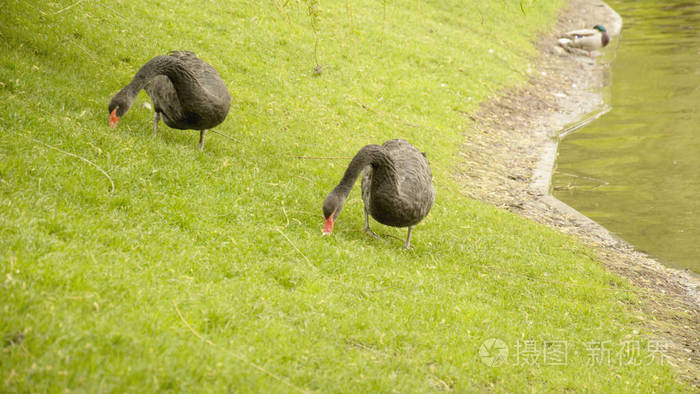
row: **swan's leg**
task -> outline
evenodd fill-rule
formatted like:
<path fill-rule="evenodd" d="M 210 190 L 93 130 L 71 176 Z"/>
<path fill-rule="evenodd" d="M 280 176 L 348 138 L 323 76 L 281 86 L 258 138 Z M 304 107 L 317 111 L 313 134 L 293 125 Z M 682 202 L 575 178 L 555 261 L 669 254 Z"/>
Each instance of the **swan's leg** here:
<path fill-rule="evenodd" d="M 160 113 L 156 111 L 154 114 L 153 124 L 154 136 L 155 137 L 157 136 L 158 126 L 160 119 Z"/>
<path fill-rule="evenodd" d="M 371 230 L 369 223 L 369 214 L 367 209 L 366 206 L 364 210 L 365 214 L 365 226 L 363 230 L 375 238 L 378 238 L 378 235 Z"/>
<path fill-rule="evenodd" d="M 200 133 L 200 138 L 198 147 L 200 151 L 203 150 L 204 142 L 204 135 L 205 137 L 206 130 L 201 130 Z"/>
<path fill-rule="evenodd" d="M 406 241 L 403 247 L 405 249 L 409 249 L 410 247 L 410 241 L 412 229 L 412 226 L 411 226 L 409 227 L 408 228 L 408 232 Z"/>

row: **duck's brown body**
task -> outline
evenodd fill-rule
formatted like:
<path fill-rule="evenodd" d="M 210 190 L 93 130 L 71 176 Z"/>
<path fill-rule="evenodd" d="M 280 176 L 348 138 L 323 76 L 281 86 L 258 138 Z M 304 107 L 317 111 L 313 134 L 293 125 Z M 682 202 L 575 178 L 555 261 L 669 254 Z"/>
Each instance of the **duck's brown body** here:
<path fill-rule="evenodd" d="M 601 25 L 597 25 L 590 29 L 581 29 L 568 32 L 563 37 L 558 40 L 559 45 L 568 50 L 575 49 L 579 49 L 587 52 L 590 57 L 592 53 L 608 45 L 610 38 L 605 28 Z"/>

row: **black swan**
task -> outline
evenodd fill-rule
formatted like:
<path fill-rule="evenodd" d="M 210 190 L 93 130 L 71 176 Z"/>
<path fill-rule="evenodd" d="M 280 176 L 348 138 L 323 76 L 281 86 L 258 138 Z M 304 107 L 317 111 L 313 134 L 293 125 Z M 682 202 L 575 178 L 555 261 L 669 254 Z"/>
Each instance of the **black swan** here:
<path fill-rule="evenodd" d="M 435 193 L 432 183 L 432 176 L 429 163 L 425 155 L 407 141 L 398 139 L 386 141 L 383 145 L 368 145 L 362 148 L 351 161 L 341 181 L 326 197 L 323 204 L 323 213 L 325 222 L 323 233 L 330 234 L 356 179 L 362 170 L 363 175 L 361 184 L 365 215 L 365 226 L 364 230 L 375 236 L 369 225 L 369 215 L 382 224 L 397 227 L 408 227 L 408 233 L 403 249 L 409 249 L 412 228 L 428 214 L 434 201 Z"/>
<path fill-rule="evenodd" d="M 130 108 L 136 96 L 144 88 L 154 104 L 154 136 L 156 135 L 160 117 L 170 127 L 183 130 L 188 129 L 200 130 L 199 150 L 203 148 L 205 131 L 222 123 L 229 110 L 231 97 L 225 84 L 216 69 L 200 59 L 192 52 L 172 51 L 167 55 L 155 57 L 146 63 L 136 74 L 129 84 L 112 97 L 108 107 L 110 115 L 110 125 L 113 129 L 119 120 Z"/>

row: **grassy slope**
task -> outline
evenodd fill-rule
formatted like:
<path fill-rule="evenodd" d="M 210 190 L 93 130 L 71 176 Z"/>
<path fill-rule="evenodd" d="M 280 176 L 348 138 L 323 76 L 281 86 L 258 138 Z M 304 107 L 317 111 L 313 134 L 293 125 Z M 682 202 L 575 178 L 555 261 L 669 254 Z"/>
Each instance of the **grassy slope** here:
<path fill-rule="evenodd" d="M 323 74 L 313 77 L 314 35 L 304 6 L 296 2 L 248 2 L 90 1 L 67 8 L 73 1 L 48 2 L 0 1 L 0 236 L 0 334 L 6 337 L 0 352 L 0 382 L 10 391 L 71 389 L 133 391 L 201 389 L 288 390 L 287 384 L 319 391 L 430 391 L 448 385 L 459 390 L 498 389 L 608 390 L 635 387 L 659 390 L 680 389 L 669 367 L 657 363 L 588 365 L 586 341 L 640 340 L 644 359 L 646 341 L 632 333 L 633 319 L 623 305 L 636 300 L 619 279 L 603 271 L 576 241 L 513 215 L 462 197 L 452 177 L 463 133 L 474 132 L 459 111 L 471 111 L 496 89 L 523 82 L 521 71 L 534 51 L 528 41 L 552 22 L 559 4 L 537 1 L 521 10 L 520 2 L 407 1 L 403 2 L 323 1 L 318 52 Z M 322 199 L 340 178 L 348 160 L 301 160 L 293 155 L 350 157 L 364 144 L 404 137 L 429 154 L 439 195 L 431 214 L 414 232 L 414 249 L 401 252 L 401 240 L 390 237 L 375 240 L 362 233 L 362 203 L 355 189 L 331 237 L 320 237 Z M 196 152 L 196 133 L 167 129 L 154 140 L 144 93 L 116 130 L 107 128 L 106 102 L 146 60 L 171 49 L 192 50 L 220 70 L 234 97 L 229 117 L 217 130 L 237 138 L 238 143 L 210 133 L 204 153 Z M 567 366 L 517 365 L 516 341 L 566 340 L 569 346 Z M 504 340 L 511 350 L 508 363 L 491 368 L 478 360 L 479 345 L 492 336 Z M 110 194 L 109 180 L 94 167 L 43 144 L 82 156 L 107 170 L 117 188 Z M 406 231 L 373 224 L 376 231 L 403 239 Z M 26 339 L 14 345 L 8 338 L 19 331 Z"/>

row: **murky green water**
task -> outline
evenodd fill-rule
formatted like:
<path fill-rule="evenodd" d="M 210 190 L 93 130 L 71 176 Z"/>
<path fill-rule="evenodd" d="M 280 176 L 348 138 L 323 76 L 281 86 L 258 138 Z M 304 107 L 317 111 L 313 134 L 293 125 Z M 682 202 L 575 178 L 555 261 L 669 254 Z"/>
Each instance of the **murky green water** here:
<path fill-rule="evenodd" d="M 623 17 L 624 27 L 621 41 L 612 66 L 611 111 L 590 125 L 567 137 L 560 145 L 558 167 L 553 180 L 555 196 L 603 225 L 641 250 L 645 251 L 671 266 L 690 269 L 700 274 L 700 1 L 613 0 L 608 3 Z"/>

